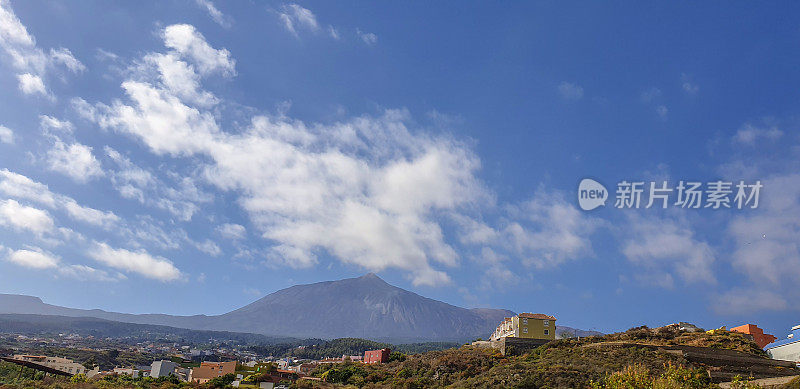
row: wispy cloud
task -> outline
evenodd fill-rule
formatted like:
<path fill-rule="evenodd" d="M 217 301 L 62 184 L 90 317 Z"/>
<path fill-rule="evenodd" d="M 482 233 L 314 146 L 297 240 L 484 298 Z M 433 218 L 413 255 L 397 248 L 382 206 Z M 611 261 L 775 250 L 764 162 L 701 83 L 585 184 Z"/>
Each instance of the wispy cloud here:
<path fill-rule="evenodd" d="M 299 37 L 298 30 L 303 29 L 315 32 L 319 30 L 319 25 L 316 17 L 312 11 L 295 3 L 291 3 L 289 4 L 284 4 L 278 14 L 286 30 L 290 32 L 297 37 Z"/>
<path fill-rule="evenodd" d="M 13 131 L 10 128 L 0 125 L 0 142 L 7 144 L 13 144 L 15 140 L 15 136 Z"/>
<path fill-rule="evenodd" d="M 209 15 L 215 23 L 225 28 L 230 28 L 232 24 L 232 18 L 222 13 L 214 4 L 211 0 L 195 0 L 197 5 L 204 9 Z"/>
<path fill-rule="evenodd" d="M 740 144 L 751 146 L 755 145 L 758 140 L 763 139 L 771 141 L 774 141 L 782 137 L 783 133 L 777 126 L 759 127 L 749 123 L 747 123 L 738 129 L 733 138 L 733 141 Z"/>
<path fill-rule="evenodd" d="M 378 37 L 376 34 L 368 32 L 360 31 L 362 30 L 358 29 L 356 31 L 357 36 L 366 44 L 370 46 L 376 45 L 378 41 Z"/>
<path fill-rule="evenodd" d="M 584 96 L 584 91 L 582 87 L 574 83 L 564 81 L 559 84 L 557 89 L 560 97 L 566 100 L 579 100 Z"/>

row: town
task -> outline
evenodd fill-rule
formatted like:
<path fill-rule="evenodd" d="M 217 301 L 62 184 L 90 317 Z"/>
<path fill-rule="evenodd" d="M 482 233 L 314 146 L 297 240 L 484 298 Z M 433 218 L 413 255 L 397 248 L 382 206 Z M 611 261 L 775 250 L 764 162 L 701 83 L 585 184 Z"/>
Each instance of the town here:
<path fill-rule="evenodd" d="M 366 350 L 362 353 L 351 355 L 327 355 L 316 359 L 287 356 L 261 355 L 248 346 L 224 344 L 198 346 L 173 342 L 139 342 L 127 345 L 107 339 L 84 338 L 76 334 L 60 334 L 54 337 L 34 337 L 7 334 L 0 338 L 0 360 L 18 366 L 20 376 L 27 371 L 35 371 L 46 376 L 64 376 L 75 382 L 91 382 L 113 377 L 127 377 L 134 380 L 157 380 L 245 388 L 287 388 L 299 381 L 333 382 L 329 373 L 335 365 L 378 365 L 404 360 L 408 355 L 388 348 Z M 558 339 L 556 328 L 556 317 L 546 314 L 522 313 L 502 320 L 487 340 L 477 339 L 467 344 L 472 347 L 496 350 L 503 356 L 523 355 Z M 722 334 L 735 334 L 755 344 L 771 358 L 754 362 L 747 356 L 738 356 L 758 365 L 763 365 L 768 368 L 800 368 L 800 325 L 794 326 L 783 340 L 765 332 L 755 324 L 749 324 L 705 330 L 684 321 L 663 327 L 687 333 Z M 113 354 L 118 358 L 121 352 L 137 357 L 127 359 L 130 363 L 101 368 L 94 356 L 81 362 L 64 356 L 22 352 L 41 348 L 44 344 L 52 349 L 93 351 Z M 724 357 L 736 361 L 736 355 L 729 352 Z M 784 378 L 787 383 L 796 377 L 792 375 Z M 309 346 L 296 346 L 300 351 Z M 154 359 L 149 363 L 142 363 L 149 358 Z M 91 345 L 102 345 L 94 350 Z M 575 336 L 567 333 L 568 339 Z"/>

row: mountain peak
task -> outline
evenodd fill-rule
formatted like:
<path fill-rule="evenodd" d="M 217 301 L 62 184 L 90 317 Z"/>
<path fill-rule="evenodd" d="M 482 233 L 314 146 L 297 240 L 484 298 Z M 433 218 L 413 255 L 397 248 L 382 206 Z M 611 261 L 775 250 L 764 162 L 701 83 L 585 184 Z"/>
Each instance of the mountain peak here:
<path fill-rule="evenodd" d="M 384 285 L 390 287 L 394 287 L 388 283 L 373 272 L 371 272 L 362 276 L 354 279 L 362 284 L 375 285 Z"/>

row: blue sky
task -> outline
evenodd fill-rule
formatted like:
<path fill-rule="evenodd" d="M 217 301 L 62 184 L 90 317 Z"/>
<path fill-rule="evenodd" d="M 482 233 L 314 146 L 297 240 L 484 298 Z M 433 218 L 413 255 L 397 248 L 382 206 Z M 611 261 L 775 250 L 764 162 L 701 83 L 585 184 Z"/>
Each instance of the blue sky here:
<path fill-rule="evenodd" d="M 798 135 L 800 25 L 796 3 L 644 6 L 637 3 L 445 3 L 217 2 L 188 0 L 156 3 L 24 1 L 0 0 L 0 271 L 0 292 L 36 295 L 53 304 L 139 313 L 208 314 L 224 313 L 286 286 L 377 273 L 390 283 L 456 305 L 551 313 L 563 324 L 604 331 L 687 320 L 708 328 L 753 322 L 780 336 L 798 320 L 800 269 L 800 139 Z M 623 181 L 762 182 L 757 209 L 614 209 L 616 184 Z M 589 212 L 578 209 L 577 185 L 586 176 L 596 179 L 612 192 L 608 205 Z"/>

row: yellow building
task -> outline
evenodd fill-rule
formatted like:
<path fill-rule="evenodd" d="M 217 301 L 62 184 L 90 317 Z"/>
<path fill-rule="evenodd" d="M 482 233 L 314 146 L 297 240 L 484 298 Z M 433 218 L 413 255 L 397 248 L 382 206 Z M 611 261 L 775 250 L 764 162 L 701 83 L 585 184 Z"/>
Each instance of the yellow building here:
<path fill-rule="evenodd" d="M 510 337 L 540 339 L 554 340 L 556 330 L 555 317 L 543 314 L 522 313 L 518 315 L 510 318 L 505 318 L 500 324 L 490 338 L 493 341 L 506 337 Z"/>

